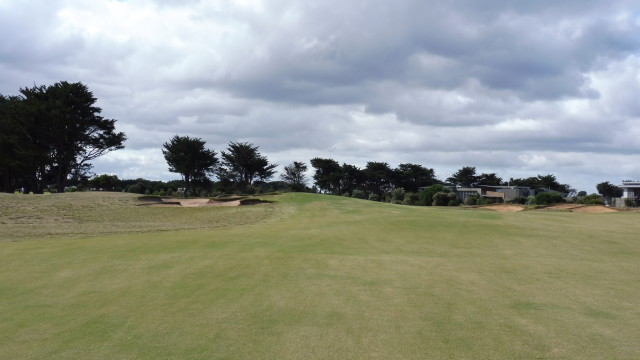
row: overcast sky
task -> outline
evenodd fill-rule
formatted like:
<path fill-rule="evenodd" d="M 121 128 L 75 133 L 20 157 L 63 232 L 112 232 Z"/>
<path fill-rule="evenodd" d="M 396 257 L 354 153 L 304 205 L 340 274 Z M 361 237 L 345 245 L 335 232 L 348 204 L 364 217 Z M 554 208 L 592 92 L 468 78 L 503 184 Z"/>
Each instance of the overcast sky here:
<path fill-rule="evenodd" d="M 16 95 L 21 87 L 52 84 L 59 81 L 84 82 L 99 100 L 103 117 L 116 119 L 117 130 L 127 133 L 126 147 L 94 161 L 94 172 L 116 174 L 119 178 L 175 179 L 161 153 L 162 144 L 176 134 L 200 137 L 218 153 L 231 141 L 253 142 L 270 161 L 282 165 L 322 156 L 362 167 L 369 161 L 386 161 L 393 167 L 410 161 L 434 169 L 442 180 L 463 166 L 475 166 L 479 172 L 495 172 L 505 179 L 550 174 L 580 190 L 595 192 L 595 183 L 640 179 L 640 2 L 636 0 L 395 0 L 308 1 L 292 0 L 143 0 L 119 1 L 97 0 L 0 0 L 0 94 Z"/>

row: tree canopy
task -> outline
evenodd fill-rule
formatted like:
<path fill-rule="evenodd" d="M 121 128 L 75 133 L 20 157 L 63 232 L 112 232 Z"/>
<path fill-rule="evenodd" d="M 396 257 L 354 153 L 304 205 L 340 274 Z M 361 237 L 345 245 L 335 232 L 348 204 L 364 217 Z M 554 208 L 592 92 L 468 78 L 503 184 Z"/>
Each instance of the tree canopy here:
<path fill-rule="evenodd" d="M 342 168 L 338 162 L 332 159 L 318 158 L 313 158 L 310 162 L 315 171 L 315 173 L 313 177 L 316 185 L 321 191 L 337 195 L 341 194 L 341 180 L 343 175 Z"/>
<path fill-rule="evenodd" d="M 175 135 L 168 143 L 164 143 L 162 152 L 169 166 L 169 171 L 181 174 L 185 185 L 185 196 L 193 193 L 193 188 L 194 184 L 201 183 L 208 180 L 208 175 L 213 173 L 218 162 L 215 151 L 205 148 L 205 141 L 199 138 L 192 138 L 188 136 L 181 136 Z"/>
<path fill-rule="evenodd" d="M 392 190 L 392 178 L 393 172 L 387 162 L 368 162 L 364 172 L 366 178 L 365 187 L 366 190 L 369 195 L 373 194 L 377 195 L 378 199 L 383 199 L 386 192 Z"/>
<path fill-rule="evenodd" d="M 435 177 L 435 173 L 433 169 L 430 169 L 418 164 L 405 163 L 399 165 L 394 171 L 393 181 L 395 188 L 401 188 L 408 192 L 417 192 L 419 188 L 434 185 L 440 181 Z"/>
<path fill-rule="evenodd" d="M 607 204 L 611 204 L 613 198 L 620 197 L 624 194 L 622 188 L 612 184 L 607 181 L 595 185 L 599 194 L 605 198 Z"/>
<path fill-rule="evenodd" d="M 451 184 L 459 186 L 468 188 L 473 187 L 478 184 L 479 178 L 476 174 L 476 168 L 471 166 L 465 166 L 452 175 L 451 177 L 447 178 L 447 182 L 451 183 Z"/>
<path fill-rule="evenodd" d="M 26 192 L 31 191 L 39 193 L 49 184 L 54 184 L 58 191 L 63 191 L 70 176 L 85 176 L 92 166 L 89 162 L 111 151 L 124 148 L 125 133 L 115 131 L 115 120 L 102 118 L 100 107 L 94 106 L 97 100 L 83 83 L 71 83 L 63 81 L 49 86 L 36 86 L 20 89 L 21 96 L 0 96 L 0 149 L 4 150 L 0 163 L 0 175 L 3 179 L 1 185 L 3 191 L 13 191 L 15 187 L 22 186 Z"/>
<path fill-rule="evenodd" d="M 280 175 L 282 180 L 289 184 L 290 188 L 295 191 L 301 191 L 305 189 L 306 183 L 306 177 L 305 173 L 308 169 L 306 163 L 300 162 L 295 161 L 289 165 L 284 167 L 284 173 Z"/>
<path fill-rule="evenodd" d="M 218 174 L 221 180 L 229 182 L 237 189 L 241 191 L 246 191 L 256 180 L 265 181 L 271 178 L 275 172 L 276 164 L 271 164 L 266 157 L 261 155 L 258 150 L 258 147 L 246 142 L 230 142 L 226 151 L 221 151 L 222 165 L 219 169 Z"/>
<path fill-rule="evenodd" d="M 510 179 L 508 184 L 512 186 L 524 186 L 537 189 L 547 189 L 569 194 L 576 191 L 570 185 L 566 184 L 560 184 L 556 179 L 555 175 L 550 174 L 546 175 L 539 175 L 536 177 Z"/>

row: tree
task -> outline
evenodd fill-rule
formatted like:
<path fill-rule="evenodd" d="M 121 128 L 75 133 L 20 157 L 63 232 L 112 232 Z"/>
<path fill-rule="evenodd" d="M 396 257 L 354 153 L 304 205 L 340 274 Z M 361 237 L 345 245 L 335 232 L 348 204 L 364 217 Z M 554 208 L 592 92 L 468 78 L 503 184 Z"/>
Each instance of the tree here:
<path fill-rule="evenodd" d="M 88 181 L 89 186 L 98 190 L 111 191 L 119 187 L 120 181 L 116 175 L 103 174 L 92 179 Z"/>
<path fill-rule="evenodd" d="M 430 169 L 418 164 L 406 163 L 404 164 L 400 164 L 397 168 L 393 170 L 393 183 L 396 188 L 402 188 L 408 192 L 417 192 L 419 188 L 433 185 L 439 182 L 435 175 L 434 169 Z"/>
<path fill-rule="evenodd" d="M 70 83 L 63 81 L 50 86 L 36 86 L 19 90 L 24 97 L 26 116 L 29 120 L 29 130 L 36 138 L 37 149 L 46 149 L 47 154 L 41 154 L 40 159 L 45 162 L 39 164 L 43 177 L 54 182 L 58 191 L 63 192 L 68 177 L 75 169 L 83 167 L 93 160 L 111 151 L 124 148 L 123 144 L 126 138 L 123 132 L 115 132 L 115 120 L 100 117 L 101 109 L 95 106 L 97 100 L 85 85 L 81 83 Z"/>
<path fill-rule="evenodd" d="M 20 89 L 21 96 L 6 97 L 0 94 L 0 147 L 4 159 L 0 161 L 0 174 L 2 178 L 2 190 L 11 191 L 19 184 L 23 187 L 25 192 L 41 193 L 45 185 L 54 183 L 58 191 L 62 192 L 70 176 L 77 176 L 87 174 L 92 165 L 88 162 L 111 151 L 123 148 L 123 143 L 126 139 L 124 133 L 115 131 L 115 120 L 105 119 L 100 115 L 101 109 L 94 105 L 97 100 L 83 83 L 60 82 L 50 86 L 36 86 Z"/>
<path fill-rule="evenodd" d="M 611 205 L 612 201 L 612 198 L 621 197 L 623 194 L 623 190 L 619 187 L 612 184 L 608 182 L 603 182 L 596 185 L 598 193 L 604 197 L 607 204 Z"/>
<path fill-rule="evenodd" d="M 546 175 L 537 175 L 537 177 L 531 177 L 523 179 L 519 178 L 515 179 L 511 178 L 508 183 L 513 186 L 524 186 L 536 189 L 547 189 L 569 194 L 576 191 L 570 185 L 566 184 L 560 184 L 556 179 L 555 175 L 550 174 Z"/>
<path fill-rule="evenodd" d="M 301 191 L 305 189 L 306 183 L 306 177 L 305 173 L 308 169 L 306 164 L 302 162 L 295 162 L 295 161 L 284 168 L 284 172 L 281 176 L 281 179 L 289 185 L 292 190 L 297 191 Z"/>
<path fill-rule="evenodd" d="M 29 144 L 28 135 L 25 129 L 25 120 L 21 111 L 22 99 L 16 96 L 6 96 L 0 95 L 0 191 L 12 193 L 18 186 L 18 181 L 29 173 L 30 166 L 33 162 L 30 156 L 32 153 Z"/>
<path fill-rule="evenodd" d="M 363 170 L 366 177 L 366 191 L 370 195 L 375 193 L 380 200 L 384 199 L 384 194 L 392 188 L 392 177 L 393 171 L 386 162 L 368 162 L 366 168 Z"/>
<path fill-rule="evenodd" d="M 169 171 L 181 174 L 185 187 L 185 197 L 193 193 L 193 185 L 208 180 L 208 175 L 213 173 L 218 162 L 215 151 L 205 148 L 205 141 L 199 138 L 192 138 L 188 136 L 183 136 L 175 135 L 168 143 L 164 143 L 162 152 L 169 166 Z"/>
<path fill-rule="evenodd" d="M 341 170 L 341 174 L 342 176 L 340 182 L 341 194 L 348 194 L 352 197 L 355 190 L 363 191 L 365 181 L 366 177 L 364 171 L 355 166 L 343 163 Z"/>
<path fill-rule="evenodd" d="M 479 178 L 476 174 L 476 167 L 466 166 L 459 170 L 446 180 L 446 181 L 450 183 L 458 186 L 470 188 L 476 186 L 478 183 Z"/>
<path fill-rule="evenodd" d="M 267 158 L 258 152 L 258 147 L 248 143 L 237 142 L 239 143 L 230 142 L 226 151 L 221 151 L 222 161 L 222 165 L 219 170 L 219 177 L 232 183 L 237 190 L 244 191 L 248 190 L 256 180 L 265 181 L 272 177 L 278 164 L 270 164 Z"/>
<path fill-rule="evenodd" d="M 342 168 L 337 161 L 332 159 L 318 158 L 314 158 L 310 160 L 311 166 L 315 169 L 315 173 L 313 177 L 315 185 L 317 186 L 319 190 L 325 192 L 337 195 L 340 195 L 341 191 Z"/>
<path fill-rule="evenodd" d="M 480 175 L 479 175 L 477 179 L 477 184 L 479 185 L 498 186 L 502 185 L 502 178 L 498 177 L 496 173 L 484 173 Z"/>

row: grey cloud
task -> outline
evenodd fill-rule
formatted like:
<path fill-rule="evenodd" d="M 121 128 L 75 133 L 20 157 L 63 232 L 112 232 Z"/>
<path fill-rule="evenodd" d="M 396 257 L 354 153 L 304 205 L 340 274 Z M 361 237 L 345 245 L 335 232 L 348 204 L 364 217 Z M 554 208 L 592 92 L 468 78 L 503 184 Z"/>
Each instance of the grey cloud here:
<path fill-rule="evenodd" d="M 88 37 L 80 31 L 62 31 L 58 11 L 75 6 L 53 1 L 44 4 L 5 2 L 0 13 L 0 28 L 3 34 L 16 33 L 0 44 L 0 91 L 5 94 L 16 93 L 19 87 L 65 80 L 85 82 L 98 98 L 105 117 L 118 119 L 118 128 L 128 134 L 127 149 L 100 163 L 114 171 L 121 163 L 128 175 L 148 168 L 160 176 L 168 176 L 158 156 L 160 145 L 176 133 L 202 137 L 216 152 L 224 149 L 229 141 L 247 141 L 257 144 L 265 154 L 277 156 L 279 163 L 309 160 L 301 157 L 326 156 L 364 167 L 366 161 L 413 162 L 436 168 L 441 177 L 449 176 L 458 167 L 469 164 L 504 177 L 550 172 L 585 174 L 584 178 L 602 175 L 596 167 L 616 163 L 630 151 L 640 151 L 637 94 L 640 89 L 639 24 L 640 5 L 626 1 L 550 1 L 475 0 L 429 1 L 309 2 L 270 0 L 255 8 L 235 6 L 233 2 L 214 2 L 158 0 L 144 3 L 121 2 L 128 10 L 145 12 L 120 38 L 98 32 Z M 600 163 L 589 171 L 589 154 Z M 149 19 L 144 29 L 134 27 Z M 625 174 L 639 168 L 626 166 Z"/>
<path fill-rule="evenodd" d="M 595 96 L 592 92 L 586 91 L 584 73 L 603 57 L 619 57 L 639 48 L 636 38 L 637 27 L 629 22 L 626 28 L 616 26 L 609 17 L 614 17 L 614 13 L 606 12 L 593 25 L 589 18 L 580 18 L 580 10 L 570 18 L 576 28 L 563 31 L 563 17 L 533 18 L 529 8 L 510 10 L 506 8 L 480 17 L 465 8 L 450 8 L 441 4 L 400 2 L 394 5 L 362 6 L 347 4 L 341 5 L 340 13 L 330 10 L 328 6 L 304 9 L 299 23 L 305 25 L 301 32 L 289 33 L 277 27 L 266 29 L 266 44 L 262 44 L 270 55 L 268 61 L 256 59 L 245 64 L 252 67 L 245 77 L 223 78 L 219 84 L 240 95 L 264 98 L 273 101 L 298 101 L 302 103 L 353 102 L 368 102 L 366 87 L 374 83 L 393 79 L 411 83 L 421 81 L 423 85 L 452 89 L 470 79 L 476 79 L 489 88 L 512 91 L 513 95 L 526 99 L 555 99 L 563 97 Z M 440 69 L 410 67 L 413 59 L 422 52 L 442 58 L 448 64 Z M 311 47 L 305 51 L 296 51 L 306 42 Z M 319 19 L 317 13 L 330 14 Z M 344 89 L 353 91 L 350 97 Z M 259 39 L 263 34 L 254 34 Z"/>

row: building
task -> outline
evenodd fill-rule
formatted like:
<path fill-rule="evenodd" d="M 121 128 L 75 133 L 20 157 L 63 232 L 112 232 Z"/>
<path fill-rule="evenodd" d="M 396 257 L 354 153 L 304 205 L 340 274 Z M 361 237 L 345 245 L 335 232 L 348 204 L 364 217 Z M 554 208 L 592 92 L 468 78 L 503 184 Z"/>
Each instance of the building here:
<path fill-rule="evenodd" d="M 452 191 L 455 192 L 460 200 L 464 202 L 468 196 L 477 195 L 489 199 L 497 203 L 502 203 L 513 200 L 517 198 L 524 198 L 547 192 L 557 193 L 563 197 L 567 197 L 567 194 L 553 190 L 541 188 L 536 189 L 523 186 L 500 186 L 478 185 L 477 187 L 471 188 L 466 188 L 451 186 L 447 187 Z M 640 195 L 640 185 L 637 193 Z"/>
<path fill-rule="evenodd" d="M 625 180 L 620 187 L 621 189 L 622 187 L 623 193 L 622 198 L 625 199 L 640 199 L 640 181 L 626 180 Z"/>

